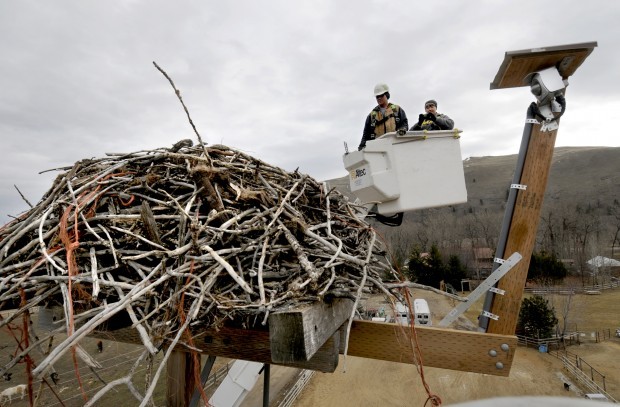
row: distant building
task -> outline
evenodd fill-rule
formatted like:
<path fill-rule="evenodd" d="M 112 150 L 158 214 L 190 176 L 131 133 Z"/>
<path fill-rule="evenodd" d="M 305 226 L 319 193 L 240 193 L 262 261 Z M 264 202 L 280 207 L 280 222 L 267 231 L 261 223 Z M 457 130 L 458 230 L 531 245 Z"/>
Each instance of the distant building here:
<path fill-rule="evenodd" d="M 620 261 L 602 256 L 599 255 L 585 262 L 588 268 L 589 268 L 593 276 L 604 274 L 612 276 L 616 276 L 620 275 Z"/>
<path fill-rule="evenodd" d="M 474 267 L 478 276 L 475 276 L 479 279 L 488 277 L 492 271 L 494 259 L 494 254 L 491 248 L 485 247 L 473 247 L 474 263 Z"/>

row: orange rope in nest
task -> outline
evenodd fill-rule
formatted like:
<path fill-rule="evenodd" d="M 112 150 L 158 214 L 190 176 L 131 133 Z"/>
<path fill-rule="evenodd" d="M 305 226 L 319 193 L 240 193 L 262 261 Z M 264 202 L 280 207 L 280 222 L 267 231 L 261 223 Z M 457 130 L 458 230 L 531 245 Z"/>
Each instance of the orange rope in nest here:
<path fill-rule="evenodd" d="M 209 401 L 202 385 L 200 367 L 200 356 L 196 350 L 192 350 L 191 353 L 195 388 L 197 388 L 200 393 L 205 405 L 210 406 Z M 185 302 L 185 290 L 182 291 L 180 302 L 179 300 L 178 310 L 181 326 L 185 323 L 186 317 L 184 308 Z M 194 349 L 196 348 L 193 339 L 190 328 L 188 326 L 186 330 L 183 334 L 186 338 L 187 343 Z M 193 275 L 194 269 L 194 260 L 191 260 L 190 269 L 189 273 Z M 189 286 L 190 278 L 191 277 L 187 276 L 185 286 Z"/>
<path fill-rule="evenodd" d="M 74 334 L 73 301 L 72 297 L 73 287 L 73 278 L 77 273 L 78 266 L 75 257 L 74 252 L 79 246 L 78 215 L 80 208 L 80 203 L 85 201 L 86 191 L 77 198 L 73 214 L 74 220 L 73 234 L 73 238 L 69 235 L 68 226 L 68 220 L 71 215 L 74 204 L 69 205 L 62 215 L 60 222 L 60 238 L 66 250 L 66 256 L 69 279 L 68 280 L 67 306 L 68 336 Z M 83 386 L 79 369 L 75 346 L 71 346 L 71 353 L 75 372 L 79 387 L 84 401 L 88 401 L 88 397 Z M 97 186 L 86 198 L 89 199 L 101 186 Z"/>
<path fill-rule="evenodd" d="M 422 354 L 417 337 L 417 332 L 414 323 L 410 321 L 410 329 L 412 342 L 411 344 L 415 363 L 419 374 L 428 397 L 424 405 L 426 406 L 430 400 L 432 406 L 441 406 L 442 402 L 440 396 L 432 393 L 430 387 L 426 381 L 424 374 L 424 367 Z M 412 314 L 411 298 L 408 290 L 405 288 L 404 293 L 410 313 Z"/>
<path fill-rule="evenodd" d="M 425 407 L 430 400 L 432 406 L 442 406 L 442 401 L 439 395 L 433 393 L 424 375 L 424 364 L 421 350 L 419 346 L 415 324 L 410 321 L 409 330 L 410 334 L 411 344 L 414 363 L 419 374 L 428 397 L 424 405 Z M 401 290 L 404 294 L 406 300 L 410 315 L 414 315 L 411 303 L 411 297 L 408 289 L 405 288 Z M 383 242 L 388 251 L 389 251 L 389 246 L 387 245 L 386 240 L 378 231 L 373 228 L 379 237 Z M 397 272 L 402 283 L 405 279 L 397 265 L 393 265 Z M 391 259 L 394 258 L 393 254 L 389 252 Z"/>
<path fill-rule="evenodd" d="M 68 282 L 67 306 L 68 334 L 70 336 L 74 333 L 73 302 L 72 296 L 73 290 L 73 278 L 77 273 L 78 268 L 74 252 L 79 246 L 79 214 L 83 208 L 81 207 L 94 198 L 101 188 L 101 183 L 97 181 L 97 185 L 93 190 L 83 192 L 76 198 L 76 202 L 69 205 L 65 210 L 60 220 L 60 228 L 59 237 L 66 250 L 67 269 L 69 277 Z M 77 355 L 75 346 L 71 346 L 71 352 L 76 376 L 84 401 L 88 401 L 88 397 L 83 386 L 79 370 Z M 93 216 L 96 211 L 96 207 L 99 197 L 97 196 L 86 213 L 87 218 Z M 68 227 L 69 218 L 73 215 L 73 232 L 71 237 Z M 117 176 L 121 176 L 126 174 L 121 172 L 107 175 L 101 179 L 104 180 Z"/>

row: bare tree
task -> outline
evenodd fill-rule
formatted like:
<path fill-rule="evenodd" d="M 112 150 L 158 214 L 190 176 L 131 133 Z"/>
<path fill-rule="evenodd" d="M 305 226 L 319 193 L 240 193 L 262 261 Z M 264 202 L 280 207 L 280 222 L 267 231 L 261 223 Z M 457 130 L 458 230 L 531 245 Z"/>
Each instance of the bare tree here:
<path fill-rule="evenodd" d="M 582 280 L 582 284 L 585 285 L 584 272 L 587 271 L 587 260 L 595 255 L 597 246 L 593 238 L 593 237 L 600 227 L 600 217 L 593 211 L 589 210 L 585 210 L 578 205 L 576 208 L 576 217 L 574 233 L 575 250 L 577 264 L 579 268 Z"/>
<path fill-rule="evenodd" d="M 612 220 L 611 225 L 612 231 L 611 254 L 611 258 L 614 258 L 615 251 L 616 245 L 620 246 L 620 204 L 618 200 L 614 200 L 613 206 L 609 207 L 608 212 L 610 216 L 611 214 Z"/>
<path fill-rule="evenodd" d="M 575 290 L 573 286 L 569 284 L 568 289 L 568 294 L 562 295 L 557 295 L 553 296 L 554 303 L 553 305 L 556 311 L 557 318 L 562 322 L 557 324 L 557 332 L 558 336 L 564 337 L 567 333 L 569 324 L 569 316 L 574 295 Z"/>
<path fill-rule="evenodd" d="M 503 214 L 490 212 L 486 211 L 481 212 L 477 212 L 473 215 L 480 232 L 480 235 L 484 240 L 486 247 L 490 247 L 494 250 L 497 246 L 497 242 L 500 231 Z"/>

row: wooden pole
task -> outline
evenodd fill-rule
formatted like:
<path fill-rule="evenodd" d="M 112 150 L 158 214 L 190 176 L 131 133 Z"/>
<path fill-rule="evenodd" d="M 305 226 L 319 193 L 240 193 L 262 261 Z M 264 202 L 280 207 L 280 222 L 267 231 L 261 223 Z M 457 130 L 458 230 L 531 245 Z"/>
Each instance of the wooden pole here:
<path fill-rule="evenodd" d="M 490 333 L 510 335 L 514 334 L 517 322 L 532 251 L 534 244 L 553 154 L 557 130 L 541 131 L 541 125 L 528 120 L 524 129 L 524 143 L 528 134 L 525 162 L 521 163 L 522 158 L 520 150 L 518 166 L 521 170 L 519 184 L 528 186 L 526 190 L 518 190 L 516 200 L 510 200 L 509 205 L 513 205 L 512 218 L 503 225 L 496 256 L 505 259 L 515 252 L 519 252 L 524 258 L 504 276 L 498 284 L 498 288 L 506 291 L 505 295 L 488 296 L 483 308 L 498 316 L 499 320 L 490 320 L 486 317 L 480 319 L 480 328 Z M 567 80 L 585 60 L 597 45 L 597 42 L 590 42 L 507 52 L 495 78 L 491 84 L 491 89 L 498 89 L 520 87 L 534 84 L 532 74 L 546 72 L 545 76 L 552 75 L 547 69 L 555 67 L 562 80 Z M 537 89 L 531 88 L 534 94 L 542 97 L 542 88 Z M 552 80 L 553 88 L 557 88 L 557 81 Z M 552 107 L 545 96 L 546 107 Z M 528 119 L 534 117 L 529 109 Z M 555 102 L 562 103 L 555 94 Z M 514 177 L 519 176 L 518 170 Z M 510 196 L 515 196 L 511 190 Z M 541 116 L 539 112 L 534 116 Z M 536 83 L 539 87 L 544 85 Z"/>
<path fill-rule="evenodd" d="M 533 124 L 522 173 L 520 185 L 526 185 L 527 189 L 518 191 L 503 257 L 505 259 L 515 252 L 519 252 L 523 256 L 522 260 L 505 275 L 498 283 L 498 288 L 505 290 L 505 295 L 495 295 L 489 312 L 499 316 L 499 320 L 490 320 L 487 330 L 488 333 L 511 335 L 515 333 L 521 303 L 531 256 L 534 247 L 539 220 L 552 160 L 557 130 L 542 132 L 540 124 Z"/>
<path fill-rule="evenodd" d="M 188 407 L 196 384 L 194 371 L 195 373 L 194 359 L 191 353 L 187 352 L 174 351 L 171 355 L 167 363 L 167 386 L 166 405 L 169 407 Z M 198 363 L 200 363 L 200 353 L 198 356 Z"/>

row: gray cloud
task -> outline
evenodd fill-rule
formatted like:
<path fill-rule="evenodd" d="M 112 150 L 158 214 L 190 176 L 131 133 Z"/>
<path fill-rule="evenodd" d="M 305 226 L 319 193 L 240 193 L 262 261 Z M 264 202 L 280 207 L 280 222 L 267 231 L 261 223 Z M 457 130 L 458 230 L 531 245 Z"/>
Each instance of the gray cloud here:
<path fill-rule="evenodd" d="M 128 152 L 167 146 L 183 138 L 194 138 L 193 131 L 167 80 L 151 65 L 154 60 L 173 78 L 203 138 L 210 143 L 224 143 L 288 170 L 299 169 L 321 180 L 345 175 L 341 158 L 346 141 L 352 149 L 359 143 L 364 119 L 374 104 L 371 87 L 382 80 L 391 86 L 392 101 L 401 105 L 413 120 L 427 98 L 437 98 L 440 111 L 450 114 L 464 131 L 461 140 L 463 157 L 518 153 L 526 107 L 533 100 L 527 89 L 488 90 L 506 51 L 598 40 L 598 47 L 571 80 L 567 95 L 569 106 L 558 135 L 557 145 L 620 145 L 619 138 L 607 134 L 609 121 L 619 109 L 617 75 L 620 63 L 615 47 L 620 34 L 615 18 L 620 12 L 620 3 L 596 0 L 585 3 L 573 0 L 561 4 L 529 0 L 507 5 L 487 0 L 474 3 L 450 0 L 431 6 L 412 2 L 346 1 L 263 1 L 205 2 L 185 0 L 176 2 L 132 0 L 120 3 L 59 1 L 48 3 L 25 1 L 0 3 L 0 51 L 4 57 L 0 69 L 0 144 L 3 155 L 0 174 L 0 224 L 27 208 L 13 187 L 14 183 L 34 204 L 51 185 L 55 173 L 37 174 L 43 170 L 71 165 L 82 158 L 102 156 L 107 152 Z"/>

